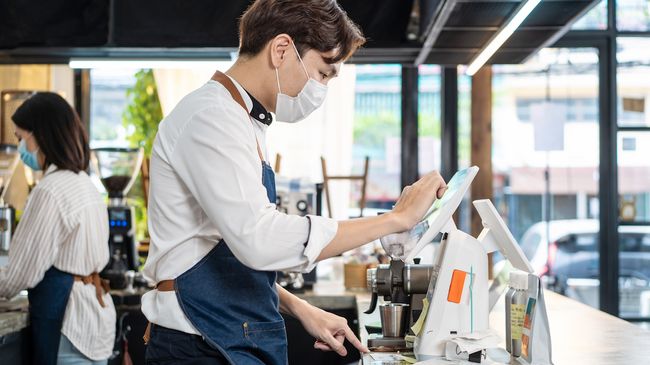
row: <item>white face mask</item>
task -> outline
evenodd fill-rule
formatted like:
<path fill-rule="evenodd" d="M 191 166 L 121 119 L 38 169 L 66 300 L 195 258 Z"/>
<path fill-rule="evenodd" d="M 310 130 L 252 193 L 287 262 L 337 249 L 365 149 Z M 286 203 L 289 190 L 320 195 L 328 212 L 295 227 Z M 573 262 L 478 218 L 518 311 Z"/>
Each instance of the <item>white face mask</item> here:
<path fill-rule="evenodd" d="M 327 87 L 310 77 L 293 41 L 292 44 L 297 54 L 304 71 L 308 79 L 306 83 L 300 92 L 295 98 L 282 93 L 280 86 L 278 70 L 279 69 L 275 68 L 278 85 L 278 92 L 276 102 L 276 119 L 281 122 L 295 123 L 302 120 L 323 104 L 327 93 Z"/>

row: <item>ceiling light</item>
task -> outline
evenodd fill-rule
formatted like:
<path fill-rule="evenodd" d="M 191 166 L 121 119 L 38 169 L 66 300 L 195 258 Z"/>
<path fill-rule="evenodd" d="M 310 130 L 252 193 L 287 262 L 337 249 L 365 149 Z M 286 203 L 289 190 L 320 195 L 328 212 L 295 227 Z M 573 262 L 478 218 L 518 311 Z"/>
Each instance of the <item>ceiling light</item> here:
<path fill-rule="evenodd" d="M 516 14 L 508 21 L 507 25 L 500 30 L 497 34 L 470 64 L 466 71 L 467 75 L 472 76 L 482 67 L 511 36 L 514 32 L 523 22 L 537 6 L 542 0 L 527 0 L 516 12 Z"/>
<path fill-rule="evenodd" d="M 232 65 L 233 61 L 196 59 L 182 59 L 178 60 L 166 59 L 122 59 L 106 58 L 100 59 L 74 58 L 69 61 L 69 67 L 73 69 L 117 68 L 122 69 L 126 68 L 143 69 L 189 69 L 204 68 L 223 69 L 224 66 Z"/>

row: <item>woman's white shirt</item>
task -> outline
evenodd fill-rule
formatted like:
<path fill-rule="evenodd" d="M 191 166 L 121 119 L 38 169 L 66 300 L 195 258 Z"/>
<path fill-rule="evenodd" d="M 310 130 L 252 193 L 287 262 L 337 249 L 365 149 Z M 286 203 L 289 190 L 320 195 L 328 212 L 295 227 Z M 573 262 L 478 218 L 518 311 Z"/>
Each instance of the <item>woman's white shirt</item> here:
<path fill-rule="evenodd" d="M 106 203 L 85 172 L 75 173 L 50 166 L 39 183 L 30 194 L 10 247 L 8 265 L 0 270 L 0 297 L 12 298 L 21 290 L 34 287 L 41 281 L 46 271 L 52 267 L 71 274 L 83 276 L 102 271 L 109 259 L 108 236 L 108 217 Z M 107 359 L 112 353 L 115 336 L 116 314 L 110 294 L 105 293 L 103 299 L 106 307 L 101 307 L 97 299 L 94 286 L 75 281 L 67 305 L 63 322 L 62 332 L 82 354 L 93 360 Z"/>

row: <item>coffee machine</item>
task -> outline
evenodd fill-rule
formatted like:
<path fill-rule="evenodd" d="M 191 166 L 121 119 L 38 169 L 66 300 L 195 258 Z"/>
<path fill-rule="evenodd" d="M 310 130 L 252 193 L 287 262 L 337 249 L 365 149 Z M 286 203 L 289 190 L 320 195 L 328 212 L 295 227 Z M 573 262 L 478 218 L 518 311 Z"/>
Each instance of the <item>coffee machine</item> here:
<path fill-rule="evenodd" d="M 304 179 L 291 179 L 280 176 L 276 176 L 276 209 L 286 214 L 303 216 L 312 215 L 321 215 L 321 208 L 322 184 L 316 184 Z M 316 269 L 308 273 L 281 271 L 277 272 L 277 283 L 284 288 L 292 292 L 301 293 L 307 289 L 311 289 L 316 281 Z"/>
<path fill-rule="evenodd" d="M 7 256 L 11 243 L 11 241 L 16 225 L 15 209 L 5 202 L 5 196 L 14 173 L 20 159 L 19 154 L 15 145 L 4 144 L 0 144 L 0 256 Z"/>
<path fill-rule="evenodd" d="M 137 271 L 139 264 L 135 234 L 135 214 L 134 207 L 128 204 L 126 196 L 136 179 L 140 170 L 144 155 L 143 148 L 94 148 L 92 152 L 92 164 L 95 170 L 108 194 L 109 202 L 108 206 L 109 226 L 109 244 L 110 259 L 108 264 L 100 275 L 110 280 L 112 289 L 122 289 L 126 287 L 126 272 L 130 270 Z"/>

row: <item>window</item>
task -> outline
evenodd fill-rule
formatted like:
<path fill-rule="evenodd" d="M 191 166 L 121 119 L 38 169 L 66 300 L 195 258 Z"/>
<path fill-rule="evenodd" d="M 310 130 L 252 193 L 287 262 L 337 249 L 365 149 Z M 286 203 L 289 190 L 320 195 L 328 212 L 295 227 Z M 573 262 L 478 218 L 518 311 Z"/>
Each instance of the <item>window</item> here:
<path fill-rule="evenodd" d="M 617 14 L 617 29 L 623 31 L 650 31 L 650 1 L 646 0 L 616 0 Z"/>
<path fill-rule="evenodd" d="M 625 317 L 650 317 L 643 302 L 643 292 L 650 291 L 650 165 L 647 160 L 650 153 L 650 131 L 646 132 L 618 132 L 618 139 L 619 143 L 618 160 L 619 218 L 620 222 L 619 231 L 619 300 L 620 316 Z"/>
<path fill-rule="evenodd" d="M 434 170 L 440 170 L 441 164 L 441 99 L 440 95 L 441 75 L 441 70 L 439 66 L 427 65 L 423 65 L 419 67 L 419 98 L 418 102 L 419 114 L 418 118 L 419 126 L 418 137 L 419 159 L 419 170 L 420 176 Z"/>
<path fill-rule="evenodd" d="M 619 64 L 617 72 L 618 92 L 618 125 L 622 127 L 650 127 L 650 83 L 647 81 L 650 80 L 650 39 L 646 38 L 620 38 L 617 40 L 618 46 L 617 59 Z"/>
<path fill-rule="evenodd" d="M 362 171 L 363 159 L 369 155 L 371 163 L 367 192 L 367 208 L 390 209 L 399 197 L 401 190 L 400 182 L 401 158 L 401 65 L 356 65 L 355 112 L 353 132 L 353 171 Z M 419 68 L 419 98 L 418 102 L 419 114 L 419 170 L 421 174 L 440 169 L 441 154 L 440 125 L 440 66 L 424 65 Z M 358 201 L 353 195 L 352 201 Z"/>
<path fill-rule="evenodd" d="M 459 169 L 468 168 L 471 164 L 471 77 L 465 74 L 466 67 L 460 66 L 458 70 L 458 161 Z M 471 212 L 473 208 L 470 195 L 466 194 L 459 208 L 459 215 L 457 225 L 460 229 L 466 232 L 471 232 Z"/>
<path fill-rule="evenodd" d="M 648 156 L 650 156 L 650 131 L 648 132 L 619 132 L 618 136 L 619 144 L 618 158 L 619 202 L 619 219 L 624 224 L 650 224 L 650 165 L 648 162 Z"/>
<path fill-rule="evenodd" d="M 619 65 L 617 71 L 618 93 L 618 124 L 621 129 L 617 134 L 618 146 L 617 156 L 618 160 L 619 220 L 619 307 L 621 317 L 650 317 L 650 312 L 644 302 L 644 293 L 650 291 L 650 253 L 648 249 L 650 240 L 650 165 L 648 158 L 650 154 L 650 85 L 647 81 L 650 77 L 650 40 L 646 38 L 618 38 L 617 58 Z M 650 30 L 650 1 L 621 1 L 618 3 L 620 28 L 628 30 Z M 635 130 L 625 130 L 631 127 Z"/>
<path fill-rule="evenodd" d="M 541 242 L 542 238 L 541 234 L 536 232 L 532 232 L 532 233 L 528 235 L 523 237 L 521 241 L 521 246 L 524 254 L 529 260 L 533 259 L 538 248 Z"/>
<path fill-rule="evenodd" d="M 607 19 L 607 5 L 608 5 L 606 0 L 601 0 L 598 4 L 588 12 L 572 26 L 572 30 L 604 30 L 608 28 Z"/>
<path fill-rule="evenodd" d="M 370 165 L 367 190 L 367 208 L 390 209 L 398 198 L 401 191 L 400 181 L 401 131 L 401 65 L 356 65 L 356 72 L 352 155 L 353 163 L 352 169 L 353 173 L 362 171 L 365 155 L 370 157 Z M 358 197 L 354 196 L 351 201 L 358 201 Z"/>
<path fill-rule="evenodd" d="M 502 65 L 493 67 L 492 163 L 494 175 L 494 204 L 506 220 L 513 235 L 522 245 L 536 272 L 551 276 L 552 289 L 595 307 L 599 307 L 598 294 L 599 255 L 597 241 L 599 231 L 598 212 L 599 126 L 598 95 L 598 52 L 590 48 L 546 48 L 522 65 Z M 546 222 L 546 206 L 550 206 L 550 223 Z M 548 172 L 550 190 L 546 189 L 545 176 Z"/>
<path fill-rule="evenodd" d="M 92 148 L 108 146 L 128 147 L 127 135 L 129 134 L 122 121 L 122 117 L 128 101 L 126 91 L 135 84 L 135 75 L 138 69 L 123 68 L 123 69 L 108 68 L 106 69 L 92 69 L 90 72 L 91 96 L 90 131 L 90 143 Z"/>
<path fill-rule="evenodd" d="M 566 106 L 567 113 L 566 117 L 568 121 L 575 122 L 591 122 L 598 117 L 598 104 L 596 99 L 592 98 L 561 98 L 552 100 L 555 103 L 560 103 Z M 516 101 L 517 107 L 517 114 L 520 121 L 525 122 L 530 122 L 531 114 L 531 106 L 545 101 L 545 98 L 530 98 L 524 97 Z"/>

